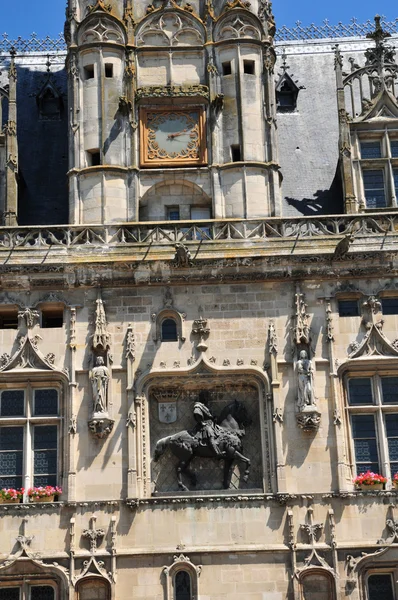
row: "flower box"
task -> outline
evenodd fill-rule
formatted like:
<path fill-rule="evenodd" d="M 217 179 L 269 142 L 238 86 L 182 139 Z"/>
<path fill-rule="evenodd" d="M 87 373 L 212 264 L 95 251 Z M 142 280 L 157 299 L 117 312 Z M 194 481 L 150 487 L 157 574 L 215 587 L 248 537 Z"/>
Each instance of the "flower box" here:
<path fill-rule="evenodd" d="M 379 491 L 384 489 L 384 486 L 387 481 L 387 478 L 377 473 L 374 473 L 370 471 L 365 472 L 367 473 L 362 473 L 357 476 L 353 481 L 357 489 L 364 491 Z"/>
<path fill-rule="evenodd" d="M 362 491 L 379 491 L 384 489 L 384 484 L 382 483 L 376 483 L 374 484 L 361 484 L 358 488 Z"/>
<path fill-rule="evenodd" d="M 0 489 L 0 504 L 18 503 L 21 501 L 23 494 L 23 490 L 21 490 L 10 488 L 4 488 Z"/>
<path fill-rule="evenodd" d="M 51 495 L 47 496 L 35 497 L 30 497 L 30 502 L 45 503 L 55 502 L 54 501 L 55 495 Z"/>
<path fill-rule="evenodd" d="M 45 487 L 37 487 L 28 489 L 27 494 L 29 498 L 30 502 L 54 502 L 55 497 L 62 493 L 62 489 L 58 487 L 47 486 Z"/>

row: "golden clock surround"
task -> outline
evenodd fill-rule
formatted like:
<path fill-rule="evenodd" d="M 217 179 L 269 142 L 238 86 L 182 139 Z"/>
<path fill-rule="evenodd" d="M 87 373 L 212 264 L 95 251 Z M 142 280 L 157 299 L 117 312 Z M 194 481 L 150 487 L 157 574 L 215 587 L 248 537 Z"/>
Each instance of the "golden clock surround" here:
<path fill-rule="evenodd" d="M 189 107 L 172 106 L 166 107 L 141 108 L 140 113 L 140 163 L 141 167 L 157 168 L 183 166 L 201 166 L 207 164 L 206 137 L 206 121 L 205 110 L 203 106 L 195 106 L 189 105 Z M 174 156 L 158 146 L 156 140 L 156 134 L 155 130 L 151 125 L 156 125 L 160 122 L 164 121 L 169 117 L 183 117 L 188 120 L 192 114 L 197 114 L 196 129 L 193 126 L 190 136 L 190 146 L 183 155 Z M 170 134 L 172 137 L 178 134 Z"/>

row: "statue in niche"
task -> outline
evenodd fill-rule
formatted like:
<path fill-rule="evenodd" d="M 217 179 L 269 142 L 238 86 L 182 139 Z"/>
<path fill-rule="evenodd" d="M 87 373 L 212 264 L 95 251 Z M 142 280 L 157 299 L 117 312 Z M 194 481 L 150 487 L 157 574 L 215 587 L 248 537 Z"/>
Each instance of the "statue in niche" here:
<path fill-rule="evenodd" d="M 299 355 L 299 359 L 297 363 L 298 381 L 298 394 L 297 405 L 300 412 L 306 411 L 311 407 L 316 407 L 316 402 L 314 394 L 314 374 L 312 362 L 309 358 L 306 351 L 302 350 Z"/>
<path fill-rule="evenodd" d="M 108 385 L 110 377 L 109 370 L 105 365 L 103 357 L 97 357 L 95 366 L 90 373 L 90 380 L 92 385 L 93 397 L 93 413 L 107 413 L 108 405 Z"/>
<path fill-rule="evenodd" d="M 206 458 L 224 459 L 224 469 L 223 484 L 225 489 L 229 489 L 230 475 L 233 462 L 237 459 L 243 462 L 245 466 L 243 477 L 244 482 L 248 481 L 250 470 L 250 460 L 242 454 L 243 450 L 242 438 L 245 434 L 245 427 L 251 423 L 245 407 L 241 402 L 234 400 L 223 409 L 218 419 L 214 418 L 207 404 L 208 400 L 208 392 L 201 392 L 197 402 L 195 402 L 193 412 L 196 424 L 192 430 L 185 430 L 159 440 L 156 445 L 154 455 L 154 462 L 158 461 L 168 447 L 179 460 L 176 470 L 179 488 L 184 491 L 189 491 L 183 480 L 183 474 L 188 476 L 194 487 L 197 481 L 196 474 L 188 467 L 195 456 Z"/>

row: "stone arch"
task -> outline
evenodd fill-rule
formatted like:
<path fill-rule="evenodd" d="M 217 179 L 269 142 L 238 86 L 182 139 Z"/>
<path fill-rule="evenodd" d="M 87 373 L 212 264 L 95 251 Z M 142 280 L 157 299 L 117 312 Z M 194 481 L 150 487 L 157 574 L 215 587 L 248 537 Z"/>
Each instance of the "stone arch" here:
<path fill-rule="evenodd" d="M 127 44 L 125 28 L 119 20 L 111 15 L 105 15 L 100 12 L 93 12 L 81 23 L 78 29 L 78 45 L 81 46 L 93 43 L 99 44 L 104 43 L 111 43 L 121 45 Z"/>
<path fill-rule="evenodd" d="M 205 41 L 205 31 L 202 23 L 195 17 L 186 12 L 174 9 L 158 12 L 143 19 L 138 28 L 136 34 L 136 40 L 137 46 L 183 46 L 202 45 Z"/>
<path fill-rule="evenodd" d="M 255 16 L 239 10 L 234 10 L 228 12 L 219 19 L 215 27 L 214 38 L 216 42 L 231 39 L 244 38 L 248 39 L 261 40 L 262 34 L 262 28 L 260 23 Z"/>
<path fill-rule="evenodd" d="M 95 597 L 99 600 L 110 600 L 112 594 L 111 587 L 109 580 L 99 574 L 89 573 L 87 575 L 78 580 L 75 586 L 76 591 L 75 596 L 76 600 L 90 600 Z"/>
<path fill-rule="evenodd" d="M 70 583 L 69 574 L 66 567 L 56 564 L 50 565 L 35 559 L 23 550 L 21 556 L 10 555 L 8 559 L 0 567 L 0 578 L 6 577 L 9 582 L 18 585 L 19 580 L 23 580 L 30 576 L 39 577 L 45 582 L 47 581 L 55 585 L 59 591 L 56 597 L 61 598 L 68 597 L 68 591 Z"/>
<path fill-rule="evenodd" d="M 169 210 L 172 207 L 178 208 L 179 220 L 191 220 L 192 216 L 192 208 L 208 209 L 209 214 L 208 218 L 212 218 L 212 202 L 210 197 L 195 183 L 181 179 L 166 179 L 152 186 L 142 197 L 140 201 L 139 212 L 139 221 L 162 221 L 170 219 Z"/>
<path fill-rule="evenodd" d="M 273 470 L 271 463 L 272 449 L 272 418 L 268 402 L 270 386 L 267 374 L 258 367 L 238 364 L 234 366 L 226 363 L 219 365 L 203 356 L 187 368 L 171 365 L 161 365 L 159 369 L 155 369 L 143 374 L 137 382 L 136 393 L 140 408 L 139 427 L 135 428 L 137 439 L 143 439 L 147 450 L 142 458 L 143 463 L 139 468 L 148 475 L 142 491 L 146 496 L 150 490 L 160 493 L 179 492 L 176 471 L 178 460 L 168 448 L 155 462 L 155 448 L 159 440 L 186 430 L 191 430 L 195 423 L 193 412 L 194 405 L 198 400 L 200 392 L 209 392 L 209 408 L 216 418 L 221 416 L 225 408 L 236 400 L 243 404 L 249 419 L 243 439 L 243 453 L 251 460 L 251 469 L 248 481 L 243 480 L 244 465 L 238 461 L 234 462 L 230 485 L 235 489 L 250 489 L 272 491 L 271 474 Z M 199 473 L 196 489 L 206 491 L 223 489 L 223 464 L 215 459 L 199 458 L 195 456 L 192 467 Z"/>
<path fill-rule="evenodd" d="M 172 565 L 163 568 L 163 572 L 166 578 L 166 600 L 178 600 L 181 596 L 178 594 L 177 583 L 178 576 L 184 574 L 189 578 L 189 592 L 190 600 L 193 600 L 199 597 L 199 578 L 203 566 L 194 564 L 189 557 L 182 554 L 174 556 Z"/>
<path fill-rule="evenodd" d="M 334 575 L 330 570 L 323 568 L 309 568 L 303 570 L 300 574 L 299 579 L 300 593 L 300 597 L 304 599 L 310 596 L 314 600 L 335 600 L 336 595 L 336 583 Z"/>

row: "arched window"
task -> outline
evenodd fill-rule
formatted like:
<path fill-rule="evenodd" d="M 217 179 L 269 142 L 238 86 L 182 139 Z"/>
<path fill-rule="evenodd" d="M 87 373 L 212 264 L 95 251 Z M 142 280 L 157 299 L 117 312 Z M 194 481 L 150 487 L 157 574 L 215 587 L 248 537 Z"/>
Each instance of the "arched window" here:
<path fill-rule="evenodd" d="M 166 576 L 166 600 L 193 600 L 200 597 L 199 590 L 199 576 L 203 568 L 191 562 L 190 558 L 182 554 L 178 556 L 175 554 L 173 564 L 169 567 L 164 567 L 163 572 Z"/>
<path fill-rule="evenodd" d="M 95 578 L 91 577 L 80 581 L 77 588 L 77 596 L 78 600 L 109 600 L 110 596 L 110 587 L 108 582 L 99 578 Z"/>
<path fill-rule="evenodd" d="M 331 577 L 327 574 L 318 572 L 319 573 L 312 573 L 302 577 L 301 584 L 302 596 L 303 600 L 332 600 L 334 597 Z"/>
<path fill-rule="evenodd" d="M 175 320 L 171 318 L 166 318 L 162 321 L 161 328 L 161 341 L 178 341 L 177 324 Z"/>
<path fill-rule="evenodd" d="M 191 578 L 189 573 L 185 570 L 180 570 L 176 572 L 174 580 L 174 600 L 192 600 L 192 593 Z"/>

